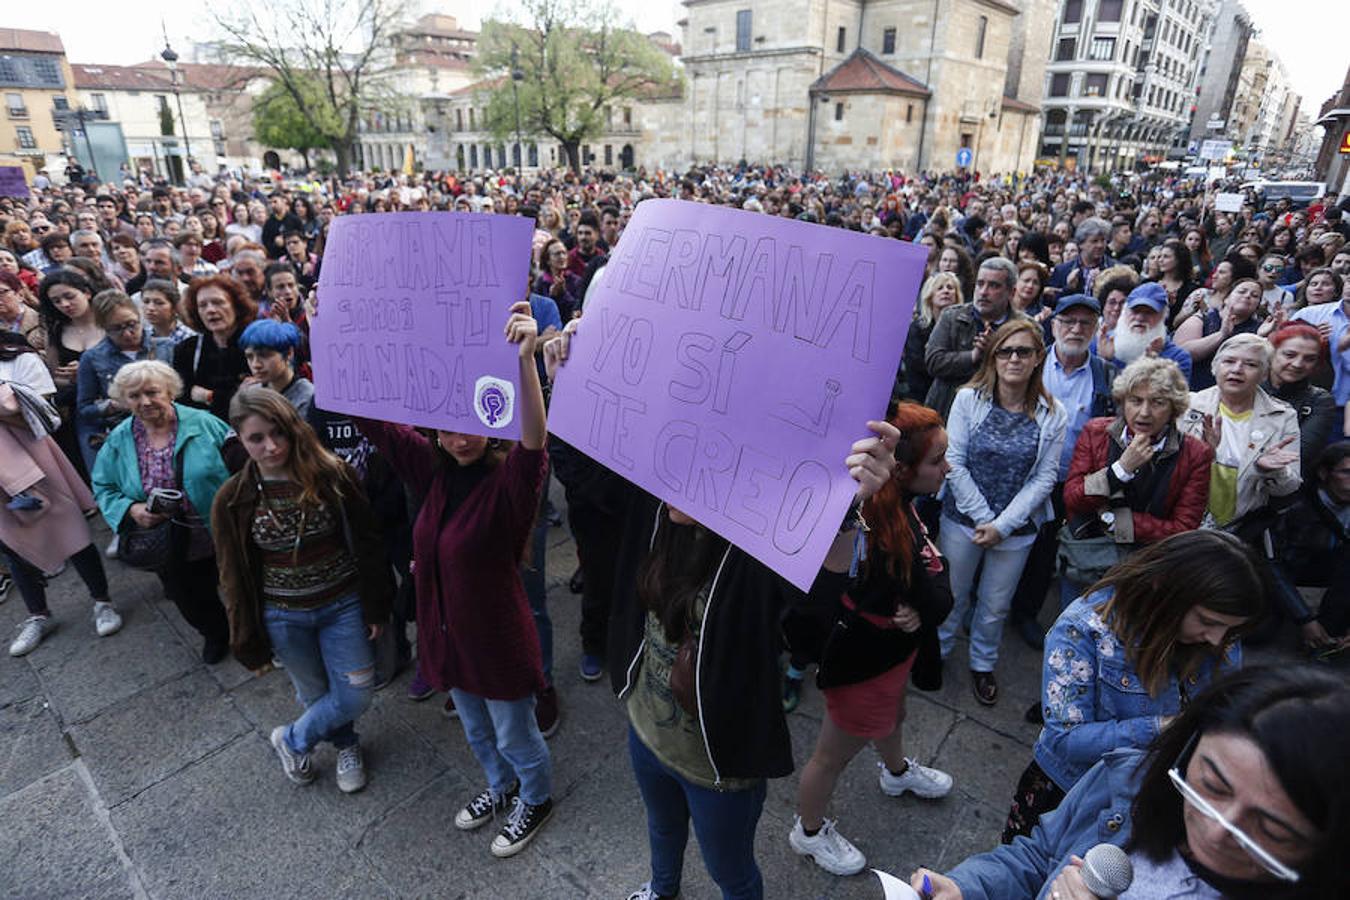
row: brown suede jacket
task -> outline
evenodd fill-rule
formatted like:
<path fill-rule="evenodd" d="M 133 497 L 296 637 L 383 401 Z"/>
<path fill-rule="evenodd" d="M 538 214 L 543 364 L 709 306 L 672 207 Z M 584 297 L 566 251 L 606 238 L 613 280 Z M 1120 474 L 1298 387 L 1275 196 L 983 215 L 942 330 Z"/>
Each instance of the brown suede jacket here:
<path fill-rule="evenodd" d="M 213 502 L 211 518 L 222 597 L 229 621 L 231 650 L 237 661 L 253 671 L 270 662 L 272 651 L 262 617 L 262 556 L 251 538 L 251 525 L 259 498 L 256 465 L 250 460 L 244 468 L 224 483 Z M 359 571 L 357 588 L 366 624 L 383 624 L 389 621 L 395 585 L 378 522 L 354 472 L 344 462 L 342 480 L 336 492 L 325 491 L 324 501 L 338 507 L 347 548 Z"/>

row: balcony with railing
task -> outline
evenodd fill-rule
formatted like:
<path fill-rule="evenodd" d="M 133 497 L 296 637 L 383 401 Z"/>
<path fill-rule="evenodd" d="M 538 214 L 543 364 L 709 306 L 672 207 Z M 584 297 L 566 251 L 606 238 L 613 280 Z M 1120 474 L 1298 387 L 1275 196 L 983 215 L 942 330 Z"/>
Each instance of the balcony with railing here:
<path fill-rule="evenodd" d="M 9 119 L 18 120 L 26 120 L 30 118 L 29 108 L 25 105 L 9 105 L 7 108 Z"/>

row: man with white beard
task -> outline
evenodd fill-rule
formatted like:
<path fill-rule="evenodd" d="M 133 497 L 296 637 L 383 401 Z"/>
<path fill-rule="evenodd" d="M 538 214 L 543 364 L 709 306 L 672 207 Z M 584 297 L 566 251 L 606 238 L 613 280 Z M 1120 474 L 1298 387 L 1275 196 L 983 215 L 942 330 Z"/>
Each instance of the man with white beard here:
<path fill-rule="evenodd" d="M 1134 288 L 1128 296 L 1114 335 L 1099 341 L 1099 353 L 1103 358 L 1112 359 L 1124 366 L 1145 355 L 1162 357 L 1174 361 L 1189 380 L 1192 367 L 1191 355 L 1172 341 L 1166 330 L 1165 319 L 1168 303 L 1166 291 L 1160 284 L 1149 282 Z"/>

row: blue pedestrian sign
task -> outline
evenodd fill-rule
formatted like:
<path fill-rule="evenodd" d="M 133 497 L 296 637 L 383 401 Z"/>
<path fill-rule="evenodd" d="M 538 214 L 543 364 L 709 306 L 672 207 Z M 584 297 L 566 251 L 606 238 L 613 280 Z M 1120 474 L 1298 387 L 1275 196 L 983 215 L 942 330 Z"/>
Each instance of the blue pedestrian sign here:
<path fill-rule="evenodd" d="M 968 147 L 961 147 L 956 154 L 956 165 L 960 168 L 969 168 L 973 159 L 973 151 Z"/>

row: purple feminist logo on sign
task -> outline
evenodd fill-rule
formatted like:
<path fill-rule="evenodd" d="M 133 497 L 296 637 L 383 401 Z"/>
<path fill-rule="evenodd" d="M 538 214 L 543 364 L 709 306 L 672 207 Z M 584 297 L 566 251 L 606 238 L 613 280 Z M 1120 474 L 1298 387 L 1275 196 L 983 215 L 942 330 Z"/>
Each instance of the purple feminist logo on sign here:
<path fill-rule="evenodd" d="M 480 421 L 490 429 L 504 429 L 512 421 L 514 413 L 514 385 L 508 381 L 487 376 L 483 376 L 477 380 L 475 387 L 475 411 Z"/>

